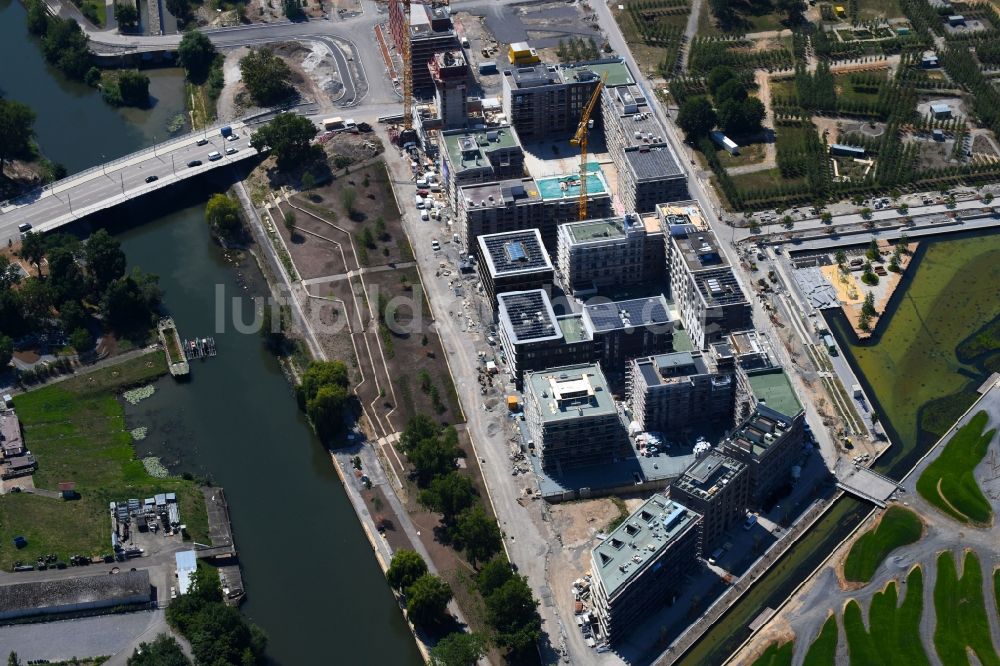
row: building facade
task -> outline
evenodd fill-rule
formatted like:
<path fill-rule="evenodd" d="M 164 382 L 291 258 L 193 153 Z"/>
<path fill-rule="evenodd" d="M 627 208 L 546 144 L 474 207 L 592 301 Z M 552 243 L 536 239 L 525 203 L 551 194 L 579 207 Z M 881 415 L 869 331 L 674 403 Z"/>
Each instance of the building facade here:
<path fill-rule="evenodd" d="M 626 432 L 603 374 L 596 364 L 579 364 L 526 373 L 524 381 L 525 420 L 530 437 L 529 448 L 532 443 L 546 473 L 556 476 L 569 469 L 610 463 L 626 444 Z"/>
<path fill-rule="evenodd" d="M 436 54 L 460 49 L 448 7 L 433 7 L 424 4 L 410 3 L 409 32 L 411 55 L 411 78 L 414 92 L 430 93 L 434 87 L 433 80 L 428 66 Z M 398 54 L 404 53 L 406 35 L 406 27 L 403 2 L 399 0 L 389 0 L 388 7 L 390 32 Z"/>
<path fill-rule="evenodd" d="M 670 486 L 670 498 L 690 508 L 702 516 L 700 535 L 700 547 L 702 555 L 707 555 L 723 541 L 728 530 L 741 523 L 745 518 L 750 499 L 750 475 L 746 464 L 716 451 L 710 451 L 684 471 Z"/>
<path fill-rule="evenodd" d="M 454 50 L 435 54 L 428 64 L 435 91 L 435 107 L 444 129 L 459 128 L 465 127 L 468 119 L 467 98 L 468 94 L 469 70 L 465 57 L 461 50 Z"/>
<path fill-rule="evenodd" d="M 712 356 L 696 351 L 670 353 L 634 359 L 629 364 L 626 393 L 633 421 L 637 422 L 643 431 L 666 432 L 680 431 L 697 423 L 731 421 L 735 406 L 736 382 L 730 373 L 720 372 Z"/>
<path fill-rule="evenodd" d="M 621 641 L 629 632 L 658 610 L 678 593 L 686 577 L 695 570 L 698 555 L 700 515 L 685 506 L 656 493 L 591 551 L 592 593 L 594 612 L 597 617 L 601 640 L 613 644 Z"/>
<path fill-rule="evenodd" d="M 504 292 L 497 295 L 498 333 L 509 371 L 517 385 L 521 387 L 524 373 L 577 363 L 590 363 L 594 355 L 594 347 L 592 339 L 572 325 L 572 317 L 557 318 L 552 308 L 549 297 L 543 289 L 518 292 Z M 570 323 L 570 327 L 565 329 L 564 322 Z"/>
<path fill-rule="evenodd" d="M 482 130 L 447 130 L 440 133 L 442 180 L 452 206 L 457 206 L 458 191 L 462 186 L 493 182 L 521 177 L 524 173 L 524 156 L 520 141 L 515 131 L 509 126 L 505 125 Z"/>
<path fill-rule="evenodd" d="M 617 287 L 661 280 L 665 269 L 663 234 L 654 218 L 646 218 L 650 224 L 634 213 L 623 216 L 566 223 L 557 228 L 557 267 L 563 287 L 575 294 L 598 290 L 603 287 Z"/>
<path fill-rule="evenodd" d="M 589 70 L 582 70 L 572 77 L 566 77 L 558 66 L 539 63 L 514 67 L 502 71 L 502 100 L 504 113 L 522 137 L 534 139 L 553 133 L 564 133 L 576 128 L 581 116 L 599 81 L 599 77 Z"/>

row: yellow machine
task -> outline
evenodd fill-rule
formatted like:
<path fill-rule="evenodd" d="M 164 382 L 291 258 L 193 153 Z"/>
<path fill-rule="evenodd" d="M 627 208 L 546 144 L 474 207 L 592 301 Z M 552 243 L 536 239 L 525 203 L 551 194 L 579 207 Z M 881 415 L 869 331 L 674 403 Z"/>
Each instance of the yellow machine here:
<path fill-rule="evenodd" d="M 607 71 L 602 76 L 582 114 L 581 119 L 575 134 L 570 141 L 572 145 L 580 147 L 581 154 L 580 171 L 580 186 L 578 200 L 578 220 L 587 220 L 587 172 L 588 136 L 591 123 L 591 115 L 598 102 L 607 78 Z"/>

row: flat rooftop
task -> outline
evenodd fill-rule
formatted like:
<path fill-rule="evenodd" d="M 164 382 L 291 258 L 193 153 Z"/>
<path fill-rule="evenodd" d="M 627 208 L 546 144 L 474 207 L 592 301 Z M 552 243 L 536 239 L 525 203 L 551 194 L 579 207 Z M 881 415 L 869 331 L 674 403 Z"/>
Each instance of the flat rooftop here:
<path fill-rule="evenodd" d="M 700 352 L 684 351 L 679 351 L 671 353 L 656 355 L 641 359 L 636 359 L 635 362 L 648 386 L 655 386 L 678 383 L 692 376 L 709 374 L 711 370 Z"/>
<path fill-rule="evenodd" d="M 56 580 L 23 582 L 0 586 L 0 614 L 41 614 L 61 607 L 83 604 L 106 604 L 119 600 L 126 602 L 135 597 L 144 596 L 150 599 L 151 591 L 149 575 L 146 570 L 134 571 L 123 571 L 115 575 L 82 576 Z"/>
<path fill-rule="evenodd" d="M 488 267 L 491 277 L 505 276 L 554 270 L 549 257 L 543 245 L 540 233 L 536 228 L 478 236 L 478 241 L 481 253 Z"/>
<path fill-rule="evenodd" d="M 547 200 L 556 199 L 578 199 L 580 191 L 580 178 L 579 174 L 566 175 L 538 178 L 537 185 L 543 199 Z M 602 195 L 608 192 L 607 182 L 599 166 L 595 170 L 586 174 L 587 182 L 587 196 L 593 196 Z"/>
<path fill-rule="evenodd" d="M 726 267 L 709 270 L 704 270 L 693 274 L 695 282 L 701 294 L 708 306 L 722 306 L 748 302 L 731 268 L 727 266 Z"/>
<path fill-rule="evenodd" d="M 508 332 L 513 343 L 518 344 L 560 339 L 562 334 L 548 296 L 543 289 L 515 292 L 504 292 L 497 295 L 499 318 L 501 324 Z"/>
<path fill-rule="evenodd" d="M 581 314 L 574 314 L 563 316 L 558 318 L 558 324 L 566 342 L 570 344 L 590 339 L 590 336 L 583 322 L 583 318 Z"/>
<path fill-rule="evenodd" d="M 696 462 L 690 467 L 675 481 L 674 485 L 691 494 L 706 500 L 712 498 L 745 469 L 746 465 L 717 451 L 712 451 Z"/>
<path fill-rule="evenodd" d="M 592 573 L 601 577 L 608 597 L 612 597 L 630 581 L 646 568 L 647 564 L 657 557 L 679 537 L 695 525 L 700 516 L 682 505 L 656 493 L 591 551 L 596 570 Z"/>
<path fill-rule="evenodd" d="M 584 306 L 584 315 L 589 321 L 595 333 L 640 326 L 666 325 L 671 321 L 666 300 L 662 294 L 657 296 L 620 301 L 589 304 Z"/>
<path fill-rule="evenodd" d="M 766 406 L 760 405 L 733 433 L 729 440 L 742 450 L 749 452 L 755 457 L 761 456 L 773 445 L 782 439 L 790 427 L 790 419 Z"/>
<path fill-rule="evenodd" d="M 421 39 L 453 35 L 453 26 L 450 19 L 450 11 L 445 7 L 433 8 L 427 5 L 415 4 L 410 4 L 410 32 L 413 39 Z M 448 29 L 435 31 L 432 24 L 432 18 L 436 20 L 448 19 Z"/>
<path fill-rule="evenodd" d="M 624 156 L 626 161 L 638 180 L 659 180 L 671 178 L 686 178 L 685 175 L 669 147 L 665 144 L 657 145 L 641 146 L 625 151 Z"/>
<path fill-rule="evenodd" d="M 508 78 L 512 89 L 520 89 L 535 88 L 559 84 L 563 83 L 557 66 L 541 63 L 530 65 L 520 65 L 504 71 L 505 76 L 510 71 Z"/>
<path fill-rule="evenodd" d="M 587 417 L 600 417 L 617 416 L 617 409 L 605 377 L 597 364 L 580 364 L 526 373 L 524 380 L 525 391 L 531 394 L 539 405 L 543 423 L 549 423 Z"/>
<path fill-rule="evenodd" d="M 540 201 L 539 190 L 534 180 L 530 179 L 516 179 L 484 184 L 475 184 L 459 187 L 460 196 L 464 198 L 468 209 L 495 207 Z"/>
<path fill-rule="evenodd" d="M 633 225 L 642 228 L 642 222 L 628 215 L 624 217 L 616 217 L 587 220 L 565 224 L 567 232 L 574 243 L 585 243 L 593 241 L 599 241 L 619 239 L 626 236 L 625 230 L 627 225 Z"/>
<path fill-rule="evenodd" d="M 607 74 L 605 87 L 613 87 L 634 84 L 635 80 L 627 66 L 621 59 L 616 58 L 593 62 L 563 65 L 561 69 L 564 80 L 568 81 L 583 80 L 589 80 Z M 590 72 L 590 74 L 583 73 Z"/>
<path fill-rule="evenodd" d="M 698 229 L 708 231 L 709 226 L 699 204 L 693 200 L 688 201 L 657 204 L 657 214 L 664 226 L 664 233 L 668 233 L 670 227 L 681 225 L 692 225 Z"/>
<path fill-rule="evenodd" d="M 0 409 L 0 443 L 5 451 L 12 451 L 23 448 L 23 440 L 20 427 L 19 420 L 14 410 L 4 410 Z"/>
<path fill-rule="evenodd" d="M 786 372 L 782 369 L 747 374 L 750 387 L 758 401 L 763 403 L 768 407 L 789 418 L 793 418 L 802 411 L 802 406 L 796 395 Z"/>
<path fill-rule="evenodd" d="M 718 239 L 713 232 L 705 230 L 690 234 L 674 235 L 671 240 L 676 246 L 689 272 L 694 272 L 721 267 L 729 266 L 729 262 L 719 245 Z"/>
<path fill-rule="evenodd" d="M 458 170 L 491 166 L 487 156 L 491 151 L 519 148 L 520 143 L 515 131 L 509 125 L 486 130 L 446 132 L 441 134 L 450 163 Z"/>

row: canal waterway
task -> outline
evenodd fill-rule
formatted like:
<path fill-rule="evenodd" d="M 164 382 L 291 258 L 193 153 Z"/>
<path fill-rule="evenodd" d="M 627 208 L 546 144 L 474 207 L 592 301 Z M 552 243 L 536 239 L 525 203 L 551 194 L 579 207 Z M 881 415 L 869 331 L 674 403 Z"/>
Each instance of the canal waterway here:
<path fill-rule="evenodd" d="M 152 203 L 119 208 L 104 219 L 123 244 L 130 265 L 159 275 L 165 304 L 183 336 L 214 336 L 220 352 L 216 358 L 193 364 L 191 381 L 179 384 L 167 377 L 157 383 L 155 396 L 128 410 L 130 425 L 150 428 L 140 454 L 159 454 L 171 470 L 206 477 L 226 488 L 248 599 L 242 610 L 269 634 L 271 659 L 280 664 L 419 664 L 420 657 L 327 454 L 297 410 L 292 391 L 276 360 L 264 351 L 258 334 L 237 332 L 231 313 L 252 320 L 252 296 L 267 292 L 261 276 L 252 260 L 237 265 L 211 241 L 204 220 L 204 201 L 213 190 L 205 183 L 173 191 Z M 44 155 L 75 172 L 140 148 L 166 135 L 168 121 L 183 111 L 183 85 L 178 70 L 150 70 L 155 103 L 149 110 L 115 109 L 105 105 L 97 91 L 65 80 L 45 65 L 38 48 L 24 28 L 24 9 L 18 2 L 0 0 L 0 88 L 6 96 L 29 104 L 39 115 L 35 127 Z M 215 326 L 218 288 L 225 294 L 225 326 Z"/>

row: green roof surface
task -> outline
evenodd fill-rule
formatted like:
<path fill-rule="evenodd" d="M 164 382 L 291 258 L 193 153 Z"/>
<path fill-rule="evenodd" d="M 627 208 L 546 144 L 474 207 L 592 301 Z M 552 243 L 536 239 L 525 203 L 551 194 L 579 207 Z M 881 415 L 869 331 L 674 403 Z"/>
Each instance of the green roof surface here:
<path fill-rule="evenodd" d="M 603 417 L 617 415 L 617 409 L 605 378 L 599 366 L 595 364 L 579 364 L 526 373 L 524 380 L 525 390 L 539 406 L 539 413 L 543 423 L 550 423 L 586 417 Z"/>
<path fill-rule="evenodd" d="M 568 80 L 575 80 L 575 70 L 590 70 L 599 76 L 605 73 L 608 75 L 605 84 L 607 87 L 611 87 L 634 84 L 635 82 L 626 64 L 620 61 L 613 61 L 604 63 L 593 63 L 564 67 L 563 72 L 564 78 Z"/>
<path fill-rule="evenodd" d="M 586 339 L 582 319 L 582 315 L 576 314 L 558 318 L 557 320 L 566 342 L 571 343 L 579 342 Z"/>
<path fill-rule="evenodd" d="M 793 388 L 786 373 L 782 370 L 777 372 L 772 371 L 756 374 L 749 374 L 748 378 L 751 389 L 758 400 L 763 402 L 770 408 L 790 418 L 795 416 L 803 409 L 796 396 Z M 677 337 L 675 332 L 675 346 Z"/>
<path fill-rule="evenodd" d="M 692 340 L 686 330 L 680 329 L 675 329 L 673 336 L 673 348 L 675 352 L 690 352 L 695 350 Z"/>
<path fill-rule="evenodd" d="M 619 238 L 624 236 L 623 222 L 617 218 L 606 218 L 608 219 L 590 220 L 576 223 L 572 223 L 568 226 L 568 230 L 575 241 L 581 243 L 597 239 L 612 238 Z"/>
<path fill-rule="evenodd" d="M 489 131 L 496 133 L 498 141 L 489 141 L 487 137 L 487 131 L 471 131 L 459 133 L 442 135 L 451 163 L 455 169 L 460 170 L 464 167 L 479 168 L 490 165 L 486 154 L 494 150 L 514 148 L 520 145 L 515 133 L 508 126 Z M 464 138 L 472 138 L 475 142 L 481 157 L 479 165 L 473 159 L 463 165 L 463 153 L 460 141 Z"/>

